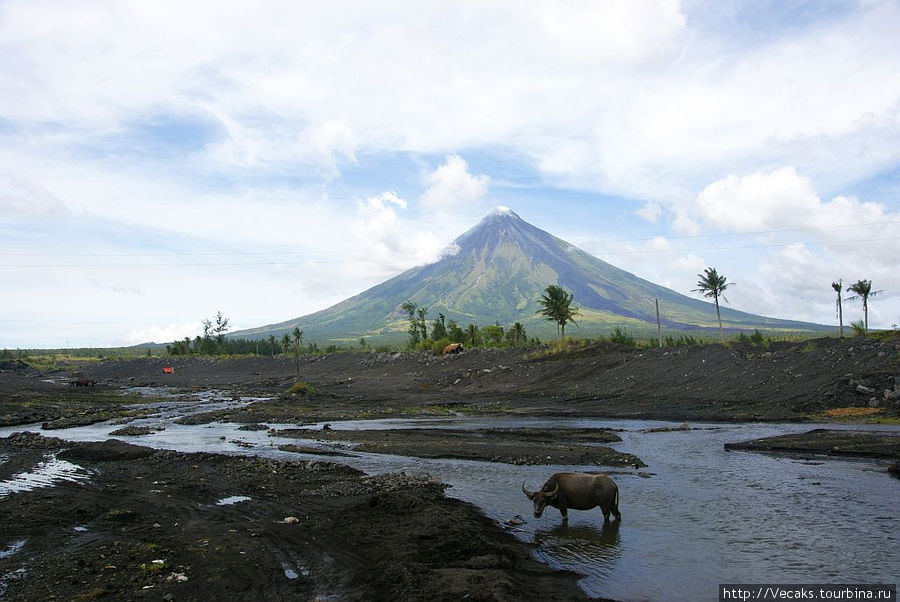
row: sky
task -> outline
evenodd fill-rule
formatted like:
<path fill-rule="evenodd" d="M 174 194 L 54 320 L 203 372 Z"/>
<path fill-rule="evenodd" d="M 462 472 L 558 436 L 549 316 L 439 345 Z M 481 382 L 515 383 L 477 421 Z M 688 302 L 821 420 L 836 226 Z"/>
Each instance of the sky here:
<path fill-rule="evenodd" d="M 836 324 L 834 281 L 872 280 L 869 327 L 888 328 L 900 323 L 900 6 L 897 0 L 661 0 L 377 2 L 88 1 L 0 0 L 0 348 L 100 347 L 171 341 L 201 333 L 201 321 L 221 311 L 239 329 L 292 319 L 330 306 L 412 267 L 437 260 L 448 245 L 497 205 L 508 206 L 527 221 L 625 270 L 690 296 L 705 267 L 714 267 L 736 285 L 727 291 L 729 307 L 773 317 Z M 860 301 L 846 301 L 844 323 L 863 318 Z"/>

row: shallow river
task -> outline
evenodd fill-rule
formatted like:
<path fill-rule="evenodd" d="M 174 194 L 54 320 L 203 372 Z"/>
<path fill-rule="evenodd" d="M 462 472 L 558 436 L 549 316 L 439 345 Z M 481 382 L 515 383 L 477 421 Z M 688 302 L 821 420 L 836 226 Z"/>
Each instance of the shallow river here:
<path fill-rule="evenodd" d="M 597 470 L 589 466 L 520 466 L 456 460 L 430 460 L 370 454 L 335 459 L 370 473 L 401 471 L 428 474 L 450 485 L 447 494 L 474 503 L 498 523 L 520 514 L 526 520 L 516 535 L 538 544 L 537 554 L 545 563 L 586 575 L 579 585 L 591 595 L 624 600 L 683 600 L 716 599 L 719 583 L 896 583 L 900 562 L 900 479 L 889 477 L 883 464 L 861 461 L 786 458 L 746 452 L 725 452 L 722 444 L 764 436 L 810 430 L 819 424 L 693 424 L 690 431 L 644 433 L 645 429 L 673 424 L 653 421 L 565 420 L 494 418 L 331 422 L 333 429 L 394 428 L 421 426 L 464 428 L 545 426 L 610 428 L 620 430 L 623 441 L 611 446 L 639 456 L 649 467 L 612 473 L 620 488 L 621 528 L 614 522 L 604 527 L 600 509 L 586 512 L 570 511 L 568 527 L 563 527 L 557 510 L 549 507 L 540 520 L 532 517 L 531 504 L 519 490 L 524 479 L 535 490 L 556 470 Z M 250 402 L 212 395 L 198 400 L 174 401 L 160 406 L 160 414 L 130 424 L 165 427 L 154 435 L 120 438 L 144 445 L 179 450 L 262 455 L 280 459 L 313 457 L 278 451 L 277 445 L 299 441 L 269 437 L 265 431 L 238 431 L 235 424 L 180 426 L 171 421 L 189 412 Z M 106 423 L 44 433 L 69 440 L 105 440 L 117 426 Z M 8 494 L 22 483 L 0 483 L 0 495 Z M 18 430 L 36 430 L 40 427 L 0 428 L 0 438 Z M 270 424 L 274 429 L 294 426 Z M 235 497 L 253 493 L 234 491 Z"/>

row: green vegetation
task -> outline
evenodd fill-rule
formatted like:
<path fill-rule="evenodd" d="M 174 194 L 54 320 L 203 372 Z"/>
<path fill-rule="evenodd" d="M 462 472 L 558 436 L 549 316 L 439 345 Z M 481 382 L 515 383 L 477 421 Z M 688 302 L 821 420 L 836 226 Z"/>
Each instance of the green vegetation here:
<path fill-rule="evenodd" d="M 410 300 L 406 300 L 401 306 L 401 309 L 408 314 L 409 324 L 408 331 L 410 348 L 414 348 L 421 342 L 427 339 L 427 327 L 426 323 L 427 307 L 421 306 Z"/>
<path fill-rule="evenodd" d="M 318 392 L 316 388 L 308 383 L 302 382 L 298 380 L 289 388 L 288 393 L 292 395 L 301 395 L 314 394 Z"/>
<path fill-rule="evenodd" d="M 836 293 L 836 313 L 839 320 L 839 337 L 843 339 L 843 331 L 842 308 L 841 298 L 842 286 L 842 280 L 839 279 L 837 282 L 832 282 L 831 284 L 833 289 Z"/>
<path fill-rule="evenodd" d="M 575 316 L 580 313 L 578 308 L 570 306 L 574 298 L 574 294 L 557 285 L 550 285 L 545 290 L 545 294 L 537 301 L 541 308 L 537 313 L 543 316 L 548 320 L 557 323 L 559 339 L 563 339 L 565 335 L 565 325 L 570 322 L 575 323 Z"/>
<path fill-rule="evenodd" d="M 292 339 L 294 343 L 296 376 L 295 383 L 300 383 L 300 352 L 303 335 L 303 331 L 299 327 L 295 327 L 292 332 Z"/>
<path fill-rule="evenodd" d="M 858 280 L 857 282 L 849 286 L 848 290 L 856 294 L 844 300 L 850 301 L 860 299 L 862 300 L 864 315 L 863 328 L 863 337 L 868 334 L 868 299 L 877 295 L 884 291 L 871 291 L 872 284 L 871 280 Z"/>
<path fill-rule="evenodd" d="M 727 298 L 724 297 L 724 291 L 734 283 L 726 283 L 726 277 L 718 274 L 715 268 L 709 267 L 704 270 L 704 274 L 698 274 L 699 280 L 697 284 L 698 288 L 693 290 L 708 298 L 713 298 L 716 310 L 721 343 L 725 342 L 719 303 L 720 296 L 727 302 Z"/>
<path fill-rule="evenodd" d="M 637 345 L 635 339 L 628 331 L 616 327 L 612 333 L 608 337 L 610 342 L 620 345 L 629 346 L 633 347 Z"/>

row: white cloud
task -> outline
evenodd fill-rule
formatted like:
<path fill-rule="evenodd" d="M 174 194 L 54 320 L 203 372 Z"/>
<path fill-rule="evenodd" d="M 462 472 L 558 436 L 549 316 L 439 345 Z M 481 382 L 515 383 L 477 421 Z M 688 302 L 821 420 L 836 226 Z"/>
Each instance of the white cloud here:
<path fill-rule="evenodd" d="M 20 215 L 35 218 L 51 215 L 65 214 L 67 211 L 64 204 L 45 188 L 20 177 L 9 175 L 0 174 L 0 216 L 9 215 Z"/>
<path fill-rule="evenodd" d="M 742 177 L 732 175 L 708 185 L 699 193 L 694 204 L 694 214 L 701 223 L 724 231 L 743 232 L 781 227 L 804 225 L 811 219 L 817 219 L 824 207 L 815 192 L 812 182 L 807 178 L 799 176 L 791 165 L 768 173 L 756 173 Z"/>
<path fill-rule="evenodd" d="M 893 197 L 856 192 L 869 179 L 894 170 L 900 159 L 900 55 L 895 51 L 900 9 L 894 1 L 849 5 L 836 17 L 799 27 L 775 5 L 765 35 L 735 36 L 703 28 L 708 3 L 665 1 L 424 3 L 412 12 L 406 2 L 351 2 L 338 11 L 325 4 L 286 2 L 126 2 L 79 5 L 43 0 L 5 2 L 0 27 L 0 166 L 0 207 L 5 231 L 45 226 L 44 239 L 61 238 L 43 218 L 66 211 L 82 224 L 101 219 L 143 236 L 70 240 L 70 251 L 87 246 L 132 253 L 164 236 L 193 250 L 291 250 L 297 257 L 275 256 L 276 266 L 256 269 L 256 288 L 271 291 L 267 304 L 244 302 L 233 311 L 235 319 L 284 319 L 315 310 L 410 266 L 433 259 L 491 193 L 499 197 L 504 177 L 483 166 L 477 176 L 457 153 L 477 152 L 482 164 L 514 163 L 515 185 L 540 186 L 550 193 L 543 211 L 554 211 L 568 203 L 590 203 L 594 191 L 639 203 L 602 217 L 627 216 L 689 234 L 806 228 L 788 242 L 805 241 L 811 260 L 763 249 L 747 254 L 686 250 L 672 240 L 666 252 L 657 241 L 609 258 L 653 280 L 684 290 L 707 262 L 741 273 L 742 291 L 757 287 L 760 301 L 790 310 L 789 298 L 771 293 L 760 266 L 809 265 L 807 285 L 830 264 L 844 281 L 871 276 L 878 287 L 897 291 L 889 273 L 900 255 L 895 239 L 853 244 L 842 240 L 889 239 L 896 224 L 848 229 L 845 224 L 898 221 L 897 197 L 886 177 L 878 185 Z M 219 289 L 220 273 L 183 278 L 114 274 L 109 290 L 142 291 L 148 315 L 173 288 L 192 290 L 188 316 L 209 314 L 216 298 L 204 290 L 227 296 L 242 285 Z M 85 312 L 100 304 L 77 278 L 41 272 L 48 282 Z M 186 115 L 213 131 L 196 134 L 189 124 L 148 133 L 139 127 L 151 115 Z M 447 157 L 420 182 L 389 164 L 397 157 L 418 158 Z M 417 194 L 431 221 L 398 202 Z M 31 274 L 17 276 L 20 293 L 34 302 Z M 144 156 L 159 140 L 165 138 L 167 156 Z M 783 243 L 787 237 L 767 235 L 748 243 Z M 149 323 L 177 324 L 184 318 L 166 314 Z M 115 318 L 121 333 L 134 328 L 125 315 Z M 340 172 L 359 167 L 344 187 Z M 394 197 L 374 194 L 395 189 Z"/>
<path fill-rule="evenodd" d="M 367 257 L 371 259 L 377 258 L 382 264 L 380 271 L 386 275 L 394 275 L 398 272 L 414 266 L 432 262 L 439 258 L 445 244 L 429 230 L 420 228 L 418 224 L 411 223 L 401 218 L 397 211 L 407 209 L 407 202 L 393 193 L 389 191 L 357 202 L 357 212 L 361 219 L 355 226 L 355 230 Z"/>
<path fill-rule="evenodd" d="M 900 243 L 896 235 L 900 212 L 890 212 L 883 203 L 861 201 L 854 197 L 840 196 L 825 202 L 819 197 L 811 180 L 801 175 L 790 165 L 767 173 L 756 173 L 740 177 L 732 175 L 712 183 L 703 189 L 692 203 L 681 204 L 682 216 L 689 216 L 687 222 L 675 222 L 730 233 L 747 233 L 760 232 L 768 235 L 759 242 L 772 241 L 778 230 L 791 230 L 794 237 L 802 237 L 821 244 L 836 254 L 849 255 L 867 264 L 879 258 L 866 259 L 870 254 L 865 242 L 872 241 L 877 243 L 882 252 L 876 255 L 881 258 L 900 256 Z"/>
<path fill-rule="evenodd" d="M 428 175 L 425 180 L 427 188 L 422 197 L 423 204 L 432 208 L 447 208 L 466 205 L 479 201 L 484 197 L 487 191 L 490 179 L 487 175 L 472 176 L 468 170 L 468 163 L 457 155 L 447 155 L 444 163 Z"/>
<path fill-rule="evenodd" d="M 639 209 L 635 210 L 635 214 L 647 221 L 653 223 L 657 223 L 663 211 L 661 206 L 659 203 L 652 202 L 643 204 Z"/>
<path fill-rule="evenodd" d="M 202 324 L 199 320 L 198 322 L 175 324 L 170 324 L 163 326 L 148 326 L 134 329 L 127 333 L 124 338 L 126 343 L 132 345 L 149 342 L 166 343 L 183 339 L 186 337 L 193 338 L 202 333 Z"/>

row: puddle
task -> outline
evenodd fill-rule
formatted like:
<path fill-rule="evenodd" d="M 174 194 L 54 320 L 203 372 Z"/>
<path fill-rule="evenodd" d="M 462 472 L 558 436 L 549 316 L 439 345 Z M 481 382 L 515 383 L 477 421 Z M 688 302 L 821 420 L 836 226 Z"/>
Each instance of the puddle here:
<path fill-rule="evenodd" d="M 20 551 L 24 546 L 27 540 L 22 540 L 14 541 L 5 548 L 7 549 L 0 550 L 0 559 L 8 558 Z"/>
<path fill-rule="evenodd" d="M 286 563 L 282 563 L 282 567 L 285 575 L 288 579 L 293 580 L 298 578 L 300 576 L 293 569 L 291 566 Z"/>
<path fill-rule="evenodd" d="M 44 487 L 49 487 L 61 481 L 78 482 L 85 481 L 90 478 L 90 473 L 80 466 L 67 461 L 58 459 L 53 455 L 48 455 L 31 470 L 32 471 L 16 474 L 10 480 L 0 481 L 0 499 L 14 493 L 28 491 Z"/>
<path fill-rule="evenodd" d="M 232 505 L 245 501 L 249 501 L 253 498 L 246 496 L 232 496 L 221 499 L 215 503 L 219 506 Z"/>

